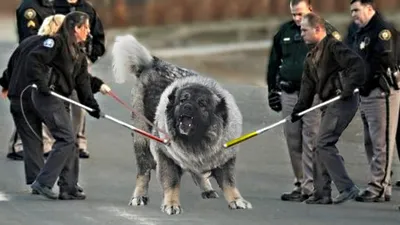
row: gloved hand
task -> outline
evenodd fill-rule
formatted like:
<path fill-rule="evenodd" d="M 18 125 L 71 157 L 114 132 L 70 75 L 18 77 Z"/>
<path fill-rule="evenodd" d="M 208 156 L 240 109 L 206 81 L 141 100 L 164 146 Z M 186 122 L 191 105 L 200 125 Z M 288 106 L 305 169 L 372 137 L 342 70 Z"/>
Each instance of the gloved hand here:
<path fill-rule="evenodd" d="M 100 92 L 104 95 L 110 92 L 111 90 L 111 89 L 108 85 L 104 84 L 103 83 L 100 87 Z"/>
<path fill-rule="evenodd" d="M 341 100 L 345 100 L 352 97 L 353 95 L 353 91 L 351 90 L 345 90 L 341 92 L 340 98 Z"/>
<path fill-rule="evenodd" d="M 298 112 L 297 111 L 293 111 L 291 115 L 291 122 L 293 123 L 301 119 L 303 117 L 298 115 L 297 116 Z"/>
<path fill-rule="evenodd" d="M 51 91 L 49 87 L 45 85 L 42 86 L 38 86 L 38 92 L 45 96 L 50 96 L 51 94 L 50 90 Z"/>
<path fill-rule="evenodd" d="M 271 90 L 268 95 L 268 102 L 271 109 L 277 112 L 280 112 L 282 109 L 281 98 L 281 94 L 276 90 Z"/>
<path fill-rule="evenodd" d="M 90 115 L 95 118 L 99 119 L 100 117 L 104 116 L 104 115 L 98 107 L 97 109 L 95 109 L 92 111 L 88 111 L 89 115 Z"/>

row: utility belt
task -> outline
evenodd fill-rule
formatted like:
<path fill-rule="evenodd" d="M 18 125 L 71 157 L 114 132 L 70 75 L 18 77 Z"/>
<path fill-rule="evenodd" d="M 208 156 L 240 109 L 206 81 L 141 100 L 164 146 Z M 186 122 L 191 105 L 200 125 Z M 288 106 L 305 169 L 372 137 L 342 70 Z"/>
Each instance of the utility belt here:
<path fill-rule="evenodd" d="M 379 82 L 377 82 L 380 88 L 386 93 L 390 93 L 391 88 L 392 89 L 396 90 L 400 90 L 400 84 L 399 86 L 400 78 L 400 73 L 398 68 L 395 69 L 395 71 L 393 71 L 389 68 L 388 67 L 386 74 L 381 75 L 377 75 L 377 76 L 373 78 L 378 81 Z"/>
<path fill-rule="evenodd" d="M 282 80 L 279 82 L 279 86 L 281 90 L 289 94 L 291 94 L 297 91 L 300 91 L 300 83 L 289 81 Z"/>

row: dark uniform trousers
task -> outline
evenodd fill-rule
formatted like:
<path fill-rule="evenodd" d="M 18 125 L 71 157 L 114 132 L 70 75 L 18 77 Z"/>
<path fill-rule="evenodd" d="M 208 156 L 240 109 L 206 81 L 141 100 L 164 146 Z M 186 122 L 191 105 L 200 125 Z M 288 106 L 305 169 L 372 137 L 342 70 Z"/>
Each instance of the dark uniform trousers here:
<path fill-rule="evenodd" d="M 29 176 L 29 181 L 32 182 L 32 177 L 35 177 L 37 182 L 50 188 L 54 186 L 55 182 L 59 178 L 58 183 L 60 191 L 75 192 L 78 181 L 79 167 L 79 158 L 76 150 L 75 137 L 72 126 L 71 117 L 66 104 L 61 100 L 53 96 L 47 96 L 32 90 L 32 99 L 33 103 L 30 107 L 31 112 L 29 118 L 30 124 L 37 134 L 41 134 L 42 121 L 48 128 L 55 140 L 53 148 L 44 165 L 42 163 L 43 158 L 42 149 L 42 141 L 37 138 L 29 129 L 30 129 L 24 121 L 21 121 L 16 124 L 18 131 L 22 130 L 21 137 L 24 146 L 24 150 L 28 156 L 25 160 L 33 164 L 34 171 L 28 171 Z M 26 109 L 23 110 L 27 113 Z"/>
<path fill-rule="evenodd" d="M 20 135 L 22 142 L 23 148 L 27 150 L 24 153 L 24 164 L 26 185 L 32 184 L 35 180 L 41 169 L 44 165 L 43 149 L 42 134 L 42 123 L 41 119 L 37 116 L 37 112 L 34 107 L 30 99 L 23 99 L 21 108 L 21 102 L 19 98 L 10 98 L 10 110 L 17 130 Z M 37 133 L 33 133 L 31 128 Z M 28 121 L 29 125 L 27 123 L 26 120 Z M 24 114 L 26 118 L 25 121 Z"/>
<path fill-rule="evenodd" d="M 393 159 L 395 143 L 395 139 L 399 113 L 400 101 L 400 91 L 396 91 L 392 89 L 390 94 L 387 94 L 379 88 L 375 88 L 367 97 L 361 96 L 360 112 L 364 127 L 364 143 L 370 167 L 371 175 L 367 190 L 377 195 L 383 194 L 387 195 L 391 195 L 390 173 Z"/>
<path fill-rule="evenodd" d="M 343 158 L 339 153 L 336 144 L 342 134 L 354 117 L 358 109 L 359 95 L 356 94 L 349 98 L 344 100 L 341 99 L 323 108 L 322 109 L 322 114 L 321 123 L 317 137 L 316 144 L 316 148 L 314 152 L 314 180 L 315 194 L 322 196 L 331 196 L 331 182 L 332 180 L 340 193 L 354 186 L 353 182 L 350 178 L 345 168 Z"/>

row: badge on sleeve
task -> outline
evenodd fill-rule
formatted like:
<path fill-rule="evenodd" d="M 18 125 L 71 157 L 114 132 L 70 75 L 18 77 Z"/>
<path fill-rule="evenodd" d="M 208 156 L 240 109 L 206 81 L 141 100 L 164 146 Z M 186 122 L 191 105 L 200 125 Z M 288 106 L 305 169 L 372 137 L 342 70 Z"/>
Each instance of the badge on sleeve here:
<path fill-rule="evenodd" d="M 45 40 L 43 44 L 44 46 L 48 48 L 52 48 L 54 45 L 54 40 L 50 38 L 49 38 Z"/>
<path fill-rule="evenodd" d="M 34 9 L 30 8 L 26 10 L 25 9 L 24 16 L 25 18 L 29 20 L 31 20 L 35 18 L 37 13 L 36 12 Z"/>
<path fill-rule="evenodd" d="M 391 35 L 392 36 L 390 31 L 386 29 L 382 30 L 379 34 L 379 38 L 382 40 L 387 41 L 391 39 Z"/>
<path fill-rule="evenodd" d="M 341 36 L 337 31 L 333 31 L 335 32 L 332 32 L 332 36 L 336 39 L 340 41 L 341 41 Z"/>
<path fill-rule="evenodd" d="M 32 27 L 33 28 L 37 27 L 36 26 L 35 22 L 31 20 L 27 23 L 27 27 L 30 28 Z"/>

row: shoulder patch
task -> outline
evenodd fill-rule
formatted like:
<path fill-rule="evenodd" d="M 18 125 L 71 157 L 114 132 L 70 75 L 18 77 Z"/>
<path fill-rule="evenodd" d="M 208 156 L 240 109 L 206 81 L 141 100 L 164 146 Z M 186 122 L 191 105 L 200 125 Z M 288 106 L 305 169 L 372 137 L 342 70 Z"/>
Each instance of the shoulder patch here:
<path fill-rule="evenodd" d="M 340 32 L 335 31 L 333 33 L 332 31 L 332 36 L 336 39 L 340 41 L 342 40 L 340 39 L 342 39 L 340 34 L 338 33 Z"/>
<path fill-rule="evenodd" d="M 390 40 L 392 35 L 390 31 L 387 29 L 382 30 L 379 34 L 379 37 L 380 39 L 385 41 Z"/>
<path fill-rule="evenodd" d="M 31 20 L 35 18 L 37 14 L 35 10 L 31 8 L 30 8 L 26 10 L 25 9 L 24 16 L 25 18 L 29 20 Z"/>
<path fill-rule="evenodd" d="M 46 39 L 43 43 L 43 47 L 44 46 L 48 48 L 52 48 L 54 45 L 54 40 L 50 38 Z"/>
<path fill-rule="evenodd" d="M 33 28 L 37 27 L 36 26 L 36 25 L 34 21 L 30 20 L 29 22 L 28 20 L 27 27 L 30 28 L 32 27 Z"/>

